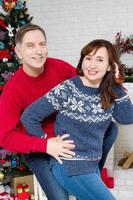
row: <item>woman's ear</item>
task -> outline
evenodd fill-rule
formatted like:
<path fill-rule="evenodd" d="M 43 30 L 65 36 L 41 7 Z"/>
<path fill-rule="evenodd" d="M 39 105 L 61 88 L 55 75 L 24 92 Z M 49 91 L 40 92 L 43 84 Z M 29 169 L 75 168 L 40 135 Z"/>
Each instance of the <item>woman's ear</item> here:
<path fill-rule="evenodd" d="M 109 65 L 107 69 L 108 73 L 111 69 L 111 66 Z"/>

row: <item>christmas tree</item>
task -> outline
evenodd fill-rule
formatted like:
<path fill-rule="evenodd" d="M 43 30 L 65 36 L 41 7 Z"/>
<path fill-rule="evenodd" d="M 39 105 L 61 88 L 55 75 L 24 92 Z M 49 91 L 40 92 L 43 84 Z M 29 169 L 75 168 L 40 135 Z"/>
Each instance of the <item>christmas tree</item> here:
<path fill-rule="evenodd" d="M 1 94 L 3 86 L 11 77 L 14 73 L 19 67 L 20 66 L 20 62 L 16 55 L 14 50 L 15 44 L 15 35 L 19 27 L 20 27 L 28 23 L 32 20 L 32 16 L 31 18 L 28 13 L 28 9 L 26 7 L 26 1 L 18 0 L 0 0 L 0 94 Z M 19 154 L 15 154 L 7 151 L 0 148 L 0 181 L 2 181 L 2 178 L 7 177 L 10 175 L 17 174 L 24 174 L 29 173 L 29 171 L 24 162 L 23 155 Z"/>
<path fill-rule="evenodd" d="M 19 67 L 20 66 L 20 62 L 16 55 L 14 50 L 15 42 L 15 35 L 19 27 L 20 27 L 28 23 L 32 20 L 32 16 L 31 18 L 28 13 L 28 9 L 26 7 L 26 1 L 18 0 L 0 0 L 0 8 L 2 12 L 0 14 L 0 93 L 2 90 L 3 86 L 11 77 L 14 73 Z"/>

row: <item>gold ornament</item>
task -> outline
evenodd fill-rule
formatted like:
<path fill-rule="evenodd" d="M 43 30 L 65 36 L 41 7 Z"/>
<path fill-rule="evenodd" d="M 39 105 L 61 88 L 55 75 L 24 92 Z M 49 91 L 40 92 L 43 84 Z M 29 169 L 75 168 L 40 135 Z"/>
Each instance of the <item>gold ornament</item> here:
<path fill-rule="evenodd" d="M 4 5 L 3 6 L 6 11 L 9 11 L 13 9 L 14 7 L 15 9 L 16 4 L 16 0 L 5 0 L 4 3 Z"/>
<path fill-rule="evenodd" d="M 4 173 L 0 172 L 0 180 L 1 182 L 4 178 Z"/>

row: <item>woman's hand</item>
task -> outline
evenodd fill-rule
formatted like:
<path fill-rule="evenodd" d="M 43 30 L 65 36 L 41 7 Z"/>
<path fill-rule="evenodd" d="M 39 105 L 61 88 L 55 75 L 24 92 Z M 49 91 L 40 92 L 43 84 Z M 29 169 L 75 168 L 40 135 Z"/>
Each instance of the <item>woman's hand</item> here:
<path fill-rule="evenodd" d="M 74 141 L 72 140 L 63 140 L 70 136 L 69 134 L 64 134 L 63 136 L 59 136 L 52 138 L 48 139 L 47 146 L 47 153 L 52 156 L 61 164 L 62 164 L 62 159 L 61 161 L 60 156 L 63 157 L 67 158 L 71 158 L 76 154 L 71 150 L 75 148 Z"/>
<path fill-rule="evenodd" d="M 115 78 L 118 79 L 119 77 L 119 68 L 117 63 L 114 63 L 115 67 Z"/>

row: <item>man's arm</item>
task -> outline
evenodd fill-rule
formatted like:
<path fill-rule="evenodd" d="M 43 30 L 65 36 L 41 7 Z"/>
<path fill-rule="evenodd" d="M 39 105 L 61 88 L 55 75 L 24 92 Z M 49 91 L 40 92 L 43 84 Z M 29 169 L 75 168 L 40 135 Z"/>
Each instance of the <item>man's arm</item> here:
<path fill-rule="evenodd" d="M 15 90 L 15 88 L 5 87 L 2 94 L 0 98 L 0 146 L 1 146 L 6 149 L 17 153 L 21 153 L 40 152 L 46 152 L 47 140 L 41 140 L 40 138 L 32 137 L 31 137 L 27 135 L 25 130 L 20 122 L 20 117 L 22 110 L 23 106 L 21 100 L 20 94 L 18 94 Z"/>
<path fill-rule="evenodd" d="M 29 136 L 26 132 L 20 121 L 20 116 L 23 109 L 23 105 L 22 99 L 20 93 L 19 95 L 15 89 L 15 88 L 10 87 L 6 87 L 3 92 L 2 96 L 0 98 L 0 111 L 1 109 L 0 116 L 0 144 L 3 148 L 16 153 L 20 153 L 41 152 L 47 152 L 47 148 L 49 150 L 52 155 L 52 147 L 58 159 L 58 153 L 65 152 L 63 151 L 67 152 L 67 155 L 72 154 L 74 153 L 70 151 L 68 149 L 72 149 L 74 145 L 73 145 L 72 141 L 68 141 L 64 143 L 63 138 L 61 138 L 59 142 L 56 138 L 46 139 L 39 138 L 35 136 Z M 57 153 L 56 149 L 59 149 Z M 47 144 L 48 141 L 48 146 Z"/>

